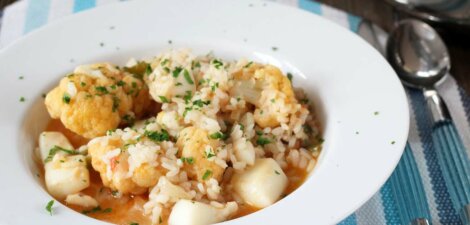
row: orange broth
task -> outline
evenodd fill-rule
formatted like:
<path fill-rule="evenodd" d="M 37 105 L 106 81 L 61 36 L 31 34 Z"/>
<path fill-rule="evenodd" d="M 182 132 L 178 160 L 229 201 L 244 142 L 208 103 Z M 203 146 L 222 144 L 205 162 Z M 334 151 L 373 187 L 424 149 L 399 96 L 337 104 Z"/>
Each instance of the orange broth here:
<path fill-rule="evenodd" d="M 74 205 L 67 205 L 62 199 L 61 203 L 80 213 L 85 213 L 89 216 L 96 219 L 105 221 L 116 224 L 128 225 L 132 223 L 136 223 L 143 225 L 152 224 L 149 216 L 144 215 L 143 205 L 148 201 L 148 193 L 140 195 L 124 195 L 120 197 L 114 197 L 112 190 L 103 186 L 99 173 L 93 170 L 90 165 L 90 186 L 81 192 L 95 198 L 99 203 L 101 210 L 96 210 L 96 212 L 90 212 L 86 213 L 86 209 L 82 207 Z M 53 119 L 47 125 L 46 131 L 57 131 L 62 133 L 68 138 L 72 145 L 76 148 L 88 143 L 89 140 L 82 137 L 65 128 L 59 120 Z M 283 196 L 290 194 L 302 184 L 308 176 L 308 172 L 302 169 L 289 166 L 284 171 L 289 178 L 289 183 Z M 233 216 L 232 219 L 247 215 L 257 211 L 260 209 L 247 204 L 240 204 L 236 215 Z M 169 212 L 164 210 L 161 224 L 166 225 Z"/>

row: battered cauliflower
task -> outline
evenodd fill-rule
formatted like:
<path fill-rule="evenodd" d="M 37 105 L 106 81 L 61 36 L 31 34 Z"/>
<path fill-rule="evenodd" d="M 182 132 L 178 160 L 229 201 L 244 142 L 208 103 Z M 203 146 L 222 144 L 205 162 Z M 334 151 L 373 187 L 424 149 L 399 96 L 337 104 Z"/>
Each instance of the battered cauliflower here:
<path fill-rule="evenodd" d="M 151 64 L 152 71 L 150 75 L 143 77 L 149 88 L 150 94 L 154 100 L 160 103 L 170 102 L 173 97 L 177 97 L 181 98 L 189 93 L 190 95 L 196 91 L 196 82 L 191 67 L 192 57 L 188 51 L 171 51 L 155 58 Z"/>
<path fill-rule="evenodd" d="M 104 137 L 97 138 L 90 141 L 88 145 L 88 151 L 92 160 L 92 165 L 95 170 L 99 172 L 104 185 L 122 193 L 140 194 L 145 192 L 156 184 L 159 178 L 166 173 L 166 169 L 162 168 L 159 159 L 159 154 L 163 154 L 163 149 L 158 143 L 164 141 L 169 141 L 169 135 L 164 130 L 160 130 L 156 123 L 150 123 L 156 130 L 149 130 L 148 126 L 138 131 L 128 128 L 124 130 L 118 130 Z"/>
<path fill-rule="evenodd" d="M 230 91 L 232 96 L 239 96 L 256 107 L 254 114 L 255 121 L 261 128 L 270 127 L 276 127 L 283 123 L 289 122 L 289 112 L 293 104 L 297 104 L 293 89 L 289 79 L 276 67 L 269 65 L 252 64 L 234 73 L 233 72 L 234 84 Z"/>
<path fill-rule="evenodd" d="M 106 131 L 117 128 L 123 118 L 138 117 L 144 114 L 144 109 L 149 105 L 150 101 L 145 85 L 141 80 L 134 78 L 131 74 L 120 71 L 110 64 L 103 63 L 81 66 L 77 67 L 73 73 L 65 77 L 60 81 L 59 85 L 47 94 L 45 101 L 46 106 L 51 117 L 55 119 L 59 118 L 66 128 L 86 138 L 92 138 L 104 135 Z"/>
<path fill-rule="evenodd" d="M 180 157 L 184 158 L 187 163 L 186 170 L 189 176 L 196 179 L 200 182 L 213 178 L 220 181 L 224 172 L 224 168 L 221 167 L 214 162 L 216 155 L 216 150 L 221 144 L 220 138 L 221 133 L 212 134 L 208 134 L 208 132 L 202 129 L 194 127 L 188 127 L 182 130 L 177 141 L 176 146 L 180 149 L 179 153 Z"/>

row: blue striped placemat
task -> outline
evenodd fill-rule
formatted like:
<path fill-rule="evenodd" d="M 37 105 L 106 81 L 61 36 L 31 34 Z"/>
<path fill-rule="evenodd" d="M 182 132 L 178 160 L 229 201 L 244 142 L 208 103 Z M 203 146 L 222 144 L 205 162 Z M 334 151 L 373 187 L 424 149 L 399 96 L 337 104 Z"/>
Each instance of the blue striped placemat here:
<path fill-rule="evenodd" d="M 422 178 L 433 224 L 458 225 L 462 224 L 451 203 L 436 156 L 431 137 L 431 130 L 432 122 L 426 107 L 425 99 L 420 91 L 406 89 L 409 98 L 411 119 L 409 139 L 418 167 L 419 172 Z M 119 0 L 21 0 L 4 9 L 0 31 L 0 47 L 7 45 L 27 33 L 50 22 L 68 15 L 102 5 L 120 2 Z M 359 209 L 339 224 L 344 225 L 377 225 L 381 224 L 394 225 L 401 224 L 396 205 L 392 197 L 391 186 L 388 181 L 372 198 Z M 439 87 L 439 91 L 450 108 L 451 114 L 456 123 L 457 128 L 467 150 L 470 149 L 470 122 L 470 97 L 456 83 L 454 79 L 449 78 Z M 300 8 L 327 18 L 352 31 L 357 32 L 361 19 L 337 9 L 308 0 L 274 0 L 280 3 Z"/>

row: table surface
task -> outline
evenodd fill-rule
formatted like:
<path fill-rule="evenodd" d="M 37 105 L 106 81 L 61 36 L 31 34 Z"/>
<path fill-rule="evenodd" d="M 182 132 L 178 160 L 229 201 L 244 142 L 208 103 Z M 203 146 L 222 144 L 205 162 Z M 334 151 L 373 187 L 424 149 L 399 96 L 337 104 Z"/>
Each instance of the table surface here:
<path fill-rule="evenodd" d="M 383 0 L 318 0 L 318 1 L 335 7 L 369 20 L 378 25 L 387 31 L 391 31 L 393 29 L 396 12 L 392 6 Z M 449 29 L 438 28 L 441 35 L 448 46 L 452 63 L 451 68 L 451 74 L 464 89 L 470 94 L 470 41 L 470 32 L 464 34 L 462 33 L 458 33 Z M 400 14 L 399 17 L 403 18 L 407 15 Z"/>

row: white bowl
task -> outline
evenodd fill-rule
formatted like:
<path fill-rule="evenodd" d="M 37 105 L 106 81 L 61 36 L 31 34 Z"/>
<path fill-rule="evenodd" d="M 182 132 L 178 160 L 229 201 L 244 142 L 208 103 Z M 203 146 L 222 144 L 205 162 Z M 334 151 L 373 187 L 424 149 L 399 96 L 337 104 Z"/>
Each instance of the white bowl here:
<path fill-rule="evenodd" d="M 402 153 L 407 137 L 409 122 L 408 106 L 403 88 L 392 69 L 380 54 L 354 34 L 336 25 L 310 13 L 273 3 L 244 0 L 240 1 L 225 1 L 215 0 L 193 1 L 189 0 L 163 1 L 132 1 L 103 7 L 68 17 L 31 34 L 4 49 L 0 54 L 0 86 L 2 107 L 0 113 L 0 138 L 2 145 L 0 169 L 0 224 L 102 224 L 102 222 L 92 219 L 56 203 L 54 216 L 49 216 L 44 207 L 51 197 L 45 190 L 41 178 L 35 177 L 38 170 L 33 160 L 33 150 L 37 144 L 36 139 L 47 123 L 48 117 L 41 96 L 57 83 L 60 77 L 73 69 L 75 65 L 99 61 L 108 61 L 122 64 L 130 57 L 141 57 L 155 55 L 164 49 L 186 47 L 192 48 L 196 53 L 205 53 L 212 50 L 218 56 L 230 59 L 244 57 L 263 62 L 275 64 L 283 69 L 294 73 L 294 85 L 305 89 L 317 106 L 317 112 L 323 125 L 324 139 L 324 149 L 316 167 L 307 181 L 296 191 L 272 206 L 247 216 L 223 223 L 232 225 L 239 224 L 330 224 L 338 222 L 366 202 L 384 183 L 395 167 Z M 22 95 L 26 98 L 25 102 L 18 101 Z"/>

